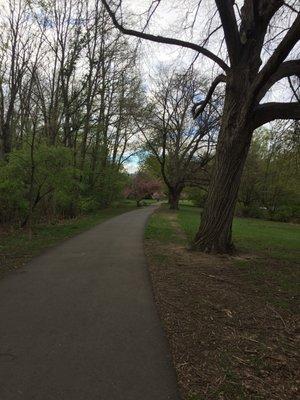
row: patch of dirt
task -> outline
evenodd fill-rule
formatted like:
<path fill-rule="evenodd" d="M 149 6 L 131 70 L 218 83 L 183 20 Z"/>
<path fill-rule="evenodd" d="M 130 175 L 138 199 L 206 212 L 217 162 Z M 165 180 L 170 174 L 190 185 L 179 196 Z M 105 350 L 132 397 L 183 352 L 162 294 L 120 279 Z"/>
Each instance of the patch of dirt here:
<path fill-rule="evenodd" d="M 297 322 L 296 307 L 282 308 L 273 305 L 266 300 L 265 292 L 270 292 L 281 299 L 294 303 L 289 294 L 279 290 L 275 283 L 259 278 L 254 283 L 249 281 L 248 269 L 236 267 L 233 258 L 207 255 L 190 251 L 181 245 L 163 244 L 149 239 L 145 244 L 156 302 L 170 345 L 181 391 L 184 399 L 203 400 L 234 400 L 238 399 L 265 400 L 295 400 L 299 394 L 299 363 L 297 359 L 297 341 L 300 337 Z M 253 259 L 253 255 L 239 257 L 244 261 Z M 275 268 L 272 263 L 265 268 Z"/>
<path fill-rule="evenodd" d="M 179 228 L 177 217 L 177 213 L 171 210 L 164 210 L 164 216 L 168 218 L 169 223 L 173 230 L 176 234 L 177 240 L 185 240 L 187 239 L 186 235 L 180 227 Z M 158 209 L 157 212 L 159 211 Z"/>

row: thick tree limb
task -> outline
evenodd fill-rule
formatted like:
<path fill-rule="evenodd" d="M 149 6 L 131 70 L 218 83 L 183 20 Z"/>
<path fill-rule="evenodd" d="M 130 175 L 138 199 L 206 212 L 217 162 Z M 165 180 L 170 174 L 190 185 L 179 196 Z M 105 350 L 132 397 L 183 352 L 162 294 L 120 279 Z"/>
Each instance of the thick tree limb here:
<path fill-rule="evenodd" d="M 258 102 L 262 99 L 267 92 L 275 83 L 284 78 L 287 77 L 294 76 L 292 75 L 300 76 L 300 60 L 290 60 L 292 61 L 287 61 L 281 64 L 281 65 L 277 70 L 270 78 L 267 82 L 262 88 L 258 95 L 258 99 L 257 97 Z"/>
<path fill-rule="evenodd" d="M 272 102 L 268 103 L 265 103 L 258 106 L 254 112 L 253 123 L 252 127 L 255 129 L 264 124 L 272 121 L 276 119 L 293 119 L 300 120 L 300 103 L 296 102 L 288 103 L 283 103 Z"/>
<path fill-rule="evenodd" d="M 217 76 L 213 82 L 207 94 L 205 99 L 199 103 L 195 104 L 192 109 L 193 118 L 195 119 L 196 118 L 203 112 L 206 106 L 209 102 L 210 101 L 215 89 L 219 83 L 224 82 L 226 82 L 226 76 L 222 74 L 218 76 Z"/>
<path fill-rule="evenodd" d="M 191 42 L 185 41 L 178 39 L 156 35 L 151 34 L 131 29 L 128 29 L 122 26 L 118 21 L 115 14 L 111 9 L 106 0 L 101 0 L 104 6 L 111 18 L 114 25 L 118 29 L 124 34 L 136 37 L 155 42 L 165 44 L 174 45 L 186 48 L 191 49 L 200 53 L 207 57 L 219 65 L 225 72 L 228 71 L 229 67 L 223 60 L 213 53 L 207 49 L 201 46 Z"/>
<path fill-rule="evenodd" d="M 259 73 L 257 78 L 253 83 L 252 94 L 252 98 L 254 102 L 258 94 L 271 77 L 277 70 L 284 61 L 290 52 L 300 39 L 300 13 L 296 18 L 294 22 L 289 30 L 272 55 L 269 59 L 266 64 Z"/>
<path fill-rule="evenodd" d="M 225 37 L 226 44 L 230 60 L 232 65 L 238 60 L 241 46 L 241 43 L 237 23 L 234 11 L 234 2 L 231 0 L 215 0 L 219 13 Z"/>

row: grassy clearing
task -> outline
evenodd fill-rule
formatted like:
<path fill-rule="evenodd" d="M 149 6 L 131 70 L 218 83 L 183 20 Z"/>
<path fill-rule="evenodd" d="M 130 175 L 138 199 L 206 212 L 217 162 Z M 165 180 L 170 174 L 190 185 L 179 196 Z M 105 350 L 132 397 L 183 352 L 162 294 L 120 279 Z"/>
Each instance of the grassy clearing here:
<path fill-rule="evenodd" d="M 300 257 L 300 225 L 246 218 L 235 218 L 233 226 L 233 239 L 238 249 L 244 252 L 256 252 L 268 257 L 295 262 L 299 261 Z M 179 212 L 178 217 L 181 226 L 186 233 L 191 242 L 199 226 L 201 209 L 195 207 L 183 206 Z"/>
<path fill-rule="evenodd" d="M 92 214 L 72 219 L 64 220 L 51 224 L 41 224 L 34 227 L 31 241 L 24 230 L 18 229 L 0 233 L 0 276 L 6 271 L 16 269 L 38 254 L 45 249 L 56 244 L 65 239 L 76 235 L 108 219 L 128 211 L 132 210 L 136 207 L 134 202 L 125 202 L 127 203 L 117 205 L 113 207 L 101 210 Z"/>
<path fill-rule="evenodd" d="M 251 284 L 259 288 L 261 282 L 268 282 L 271 284 L 263 287 L 262 294 L 269 303 L 288 309 L 290 305 L 288 301 L 280 296 L 274 296 L 274 288 L 280 292 L 288 293 L 290 300 L 294 299 L 299 293 L 299 266 L 295 265 L 300 262 L 300 226 L 295 224 L 277 222 L 246 218 L 235 218 L 233 226 L 233 240 L 239 251 L 252 255 L 253 257 L 236 257 L 232 259 L 233 266 L 242 268 L 246 274 L 248 279 Z M 189 240 L 192 240 L 199 225 L 200 219 L 200 209 L 193 207 L 183 206 L 178 214 L 178 220 L 182 228 L 186 233 Z"/>
<path fill-rule="evenodd" d="M 292 262 L 298 262 L 300 257 L 300 225 L 288 223 L 284 223 L 252 219 L 245 219 L 237 218 L 234 220 L 233 231 L 233 237 L 237 247 L 247 251 L 253 251 L 261 253 L 268 257 L 276 258 L 282 260 L 286 260 Z"/>
<path fill-rule="evenodd" d="M 187 250 L 187 244 L 192 239 L 199 224 L 200 209 L 183 205 L 178 213 L 170 212 L 164 206 L 150 218 L 145 236 L 145 247 L 157 306 L 169 341 L 181 391 L 183 400 L 268 400 L 272 399 L 291 400 L 297 397 L 296 377 L 299 373 L 299 361 L 297 357 L 297 316 L 299 293 L 299 269 L 296 264 L 299 245 L 299 226 L 289 224 L 247 219 L 236 219 L 234 223 L 234 239 L 239 249 L 239 254 L 233 257 L 210 255 Z M 182 235 L 178 238 L 180 228 L 186 232 L 185 242 Z"/>

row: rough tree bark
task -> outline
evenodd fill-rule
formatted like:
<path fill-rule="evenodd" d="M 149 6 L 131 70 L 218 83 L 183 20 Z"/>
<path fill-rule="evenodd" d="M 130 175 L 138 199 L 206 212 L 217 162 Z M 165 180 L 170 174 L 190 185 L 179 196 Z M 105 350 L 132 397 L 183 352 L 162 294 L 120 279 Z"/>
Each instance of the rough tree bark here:
<path fill-rule="evenodd" d="M 179 210 L 179 203 L 183 187 L 179 186 L 180 187 L 177 186 L 173 187 L 169 187 L 168 190 L 168 197 L 169 209 L 172 210 Z"/>
<path fill-rule="evenodd" d="M 231 235 L 232 221 L 243 169 L 247 156 L 253 132 L 247 112 L 244 109 L 244 104 L 242 96 L 244 92 L 236 89 L 246 86 L 245 82 L 249 81 L 242 72 L 245 68 L 241 67 L 241 71 L 234 73 L 228 80 L 226 90 L 226 97 L 221 128 L 216 151 L 214 169 L 209 187 L 207 199 L 201 219 L 201 224 L 194 241 L 194 247 L 202 251 L 211 252 L 224 252 L 228 253 L 232 252 L 234 248 Z"/>
<path fill-rule="evenodd" d="M 170 210 L 178 210 L 179 208 L 179 202 L 182 190 L 183 190 L 183 187 L 179 186 L 180 187 L 176 186 L 177 187 L 169 187 L 169 191 L 168 195 L 169 199 L 169 206 Z"/>

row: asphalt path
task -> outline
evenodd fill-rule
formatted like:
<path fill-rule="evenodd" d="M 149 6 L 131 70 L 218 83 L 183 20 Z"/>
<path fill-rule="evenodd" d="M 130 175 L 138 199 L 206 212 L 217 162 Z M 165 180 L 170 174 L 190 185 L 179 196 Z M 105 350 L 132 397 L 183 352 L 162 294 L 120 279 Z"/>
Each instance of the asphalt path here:
<path fill-rule="evenodd" d="M 147 219 L 155 207 L 151 206 L 120 215 L 50 249 L 18 271 L 10 274 L 0 281 L 0 400 L 179 400 L 175 375 L 167 343 L 155 306 L 143 248 L 143 233 Z"/>

